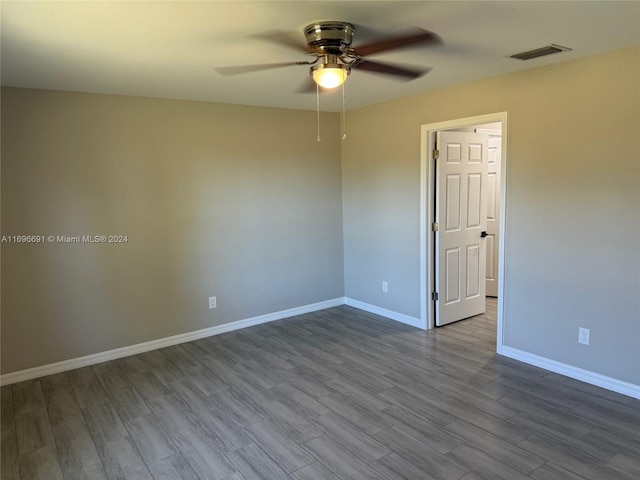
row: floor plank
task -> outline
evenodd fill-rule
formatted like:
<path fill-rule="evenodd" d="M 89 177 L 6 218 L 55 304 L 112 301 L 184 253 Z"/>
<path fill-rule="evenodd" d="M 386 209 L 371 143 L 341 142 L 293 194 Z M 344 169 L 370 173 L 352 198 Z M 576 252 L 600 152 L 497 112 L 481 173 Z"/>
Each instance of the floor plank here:
<path fill-rule="evenodd" d="M 250 437 L 287 473 L 295 471 L 315 462 L 315 458 L 308 453 L 308 452 L 268 420 L 253 424 L 245 429 Z"/>
<path fill-rule="evenodd" d="M 180 452 L 185 458 L 198 477 L 203 480 L 220 480 L 229 475 L 234 473 L 235 469 L 229 460 L 217 447 L 213 441 L 202 430 L 197 429 L 193 430 L 188 430 L 175 437 L 174 440 Z"/>

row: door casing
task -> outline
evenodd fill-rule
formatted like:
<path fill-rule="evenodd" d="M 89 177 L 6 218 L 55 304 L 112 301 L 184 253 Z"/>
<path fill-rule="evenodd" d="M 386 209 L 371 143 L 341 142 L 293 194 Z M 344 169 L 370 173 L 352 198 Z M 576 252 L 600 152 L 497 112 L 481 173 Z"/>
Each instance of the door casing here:
<path fill-rule="evenodd" d="M 505 294 L 504 288 L 505 228 L 507 210 L 506 193 L 507 164 L 506 166 L 508 130 L 507 111 L 488 114 L 421 125 L 420 196 L 420 312 L 421 328 L 426 329 L 434 328 L 435 324 L 434 303 L 431 298 L 431 293 L 437 290 L 434 283 L 435 253 L 434 237 L 431 231 L 431 226 L 434 221 L 434 213 L 435 203 L 432 187 L 435 181 L 434 175 L 435 171 L 432 153 L 434 149 L 436 132 L 442 130 L 473 126 L 489 123 L 500 122 L 502 127 L 502 140 L 500 190 L 500 203 L 502 207 L 500 217 L 498 291 L 496 351 L 501 354 L 503 343 L 504 306 Z"/>

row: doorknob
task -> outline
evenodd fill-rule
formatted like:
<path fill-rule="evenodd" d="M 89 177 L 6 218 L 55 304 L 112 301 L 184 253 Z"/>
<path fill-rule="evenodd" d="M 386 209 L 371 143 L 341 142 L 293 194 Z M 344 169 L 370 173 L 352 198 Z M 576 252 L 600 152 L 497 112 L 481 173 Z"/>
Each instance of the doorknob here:
<path fill-rule="evenodd" d="M 482 231 L 481 234 L 481 238 L 484 238 L 488 236 L 488 235 L 486 231 Z"/>

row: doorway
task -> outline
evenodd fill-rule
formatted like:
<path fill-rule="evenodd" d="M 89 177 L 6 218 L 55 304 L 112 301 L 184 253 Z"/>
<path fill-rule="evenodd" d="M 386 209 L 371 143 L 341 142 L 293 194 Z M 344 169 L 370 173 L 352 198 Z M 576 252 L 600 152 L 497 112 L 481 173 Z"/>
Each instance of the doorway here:
<path fill-rule="evenodd" d="M 499 193 L 499 204 L 502 209 L 492 230 L 497 233 L 492 241 L 496 244 L 497 256 L 494 274 L 498 281 L 490 296 L 497 295 L 497 350 L 499 354 L 502 348 L 504 289 L 504 248 L 505 224 L 506 188 L 507 116 L 506 112 L 489 114 L 424 125 L 421 129 L 420 228 L 420 272 L 421 294 L 421 320 L 423 328 L 428 329 L 435 327 L 436 311 L 436 293 L 439 294 L 435 279 L 435 269 L 438 262 L 435 255 L 435 237 L 433 230 L 436 217 L 436 203 L 433 186 L 436 180 L 435 160 L 433 156 L 438 132 L 454 130 L 472 132 L 478 129 L 484 129 L 484 133 L 492 137 L 493 147 L 498 142 L 499 148 L 493 150 L 495 160 L 500 163 L 497 167 L 500 174 L 492 178 L 497 184 L 495 191 Z M 500 130 L 501 136 L 497 135 L 496 130 Z"/>

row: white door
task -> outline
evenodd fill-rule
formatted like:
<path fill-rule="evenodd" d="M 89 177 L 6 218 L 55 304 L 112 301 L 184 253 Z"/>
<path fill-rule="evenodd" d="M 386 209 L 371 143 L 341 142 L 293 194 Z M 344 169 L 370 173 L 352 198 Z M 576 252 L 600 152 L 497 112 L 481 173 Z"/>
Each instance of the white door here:
<path fill-rule="evenodd" d="M 436 143 L 440 154 L 436 162 L 436 222 L 438 226 L 435 236 L 436 256 L 435 283 L 437 287 L 436 314 L 436 325 L 440 326 L 485 312 L 486 226 L 486 195 L 488 168 L 488 134 L 438 131 Z"/>
<path fill-rule="evenodd" d="M 500 134 L 495 134 L 489 133 L 488 146 L 487 211 L 487 236 L 485 240 L 486 244 L 486 296 L 498 297 L 498 278 L 499 226 L 500 204 L 500 179 L 501 147 L 502 139 Z"/>

